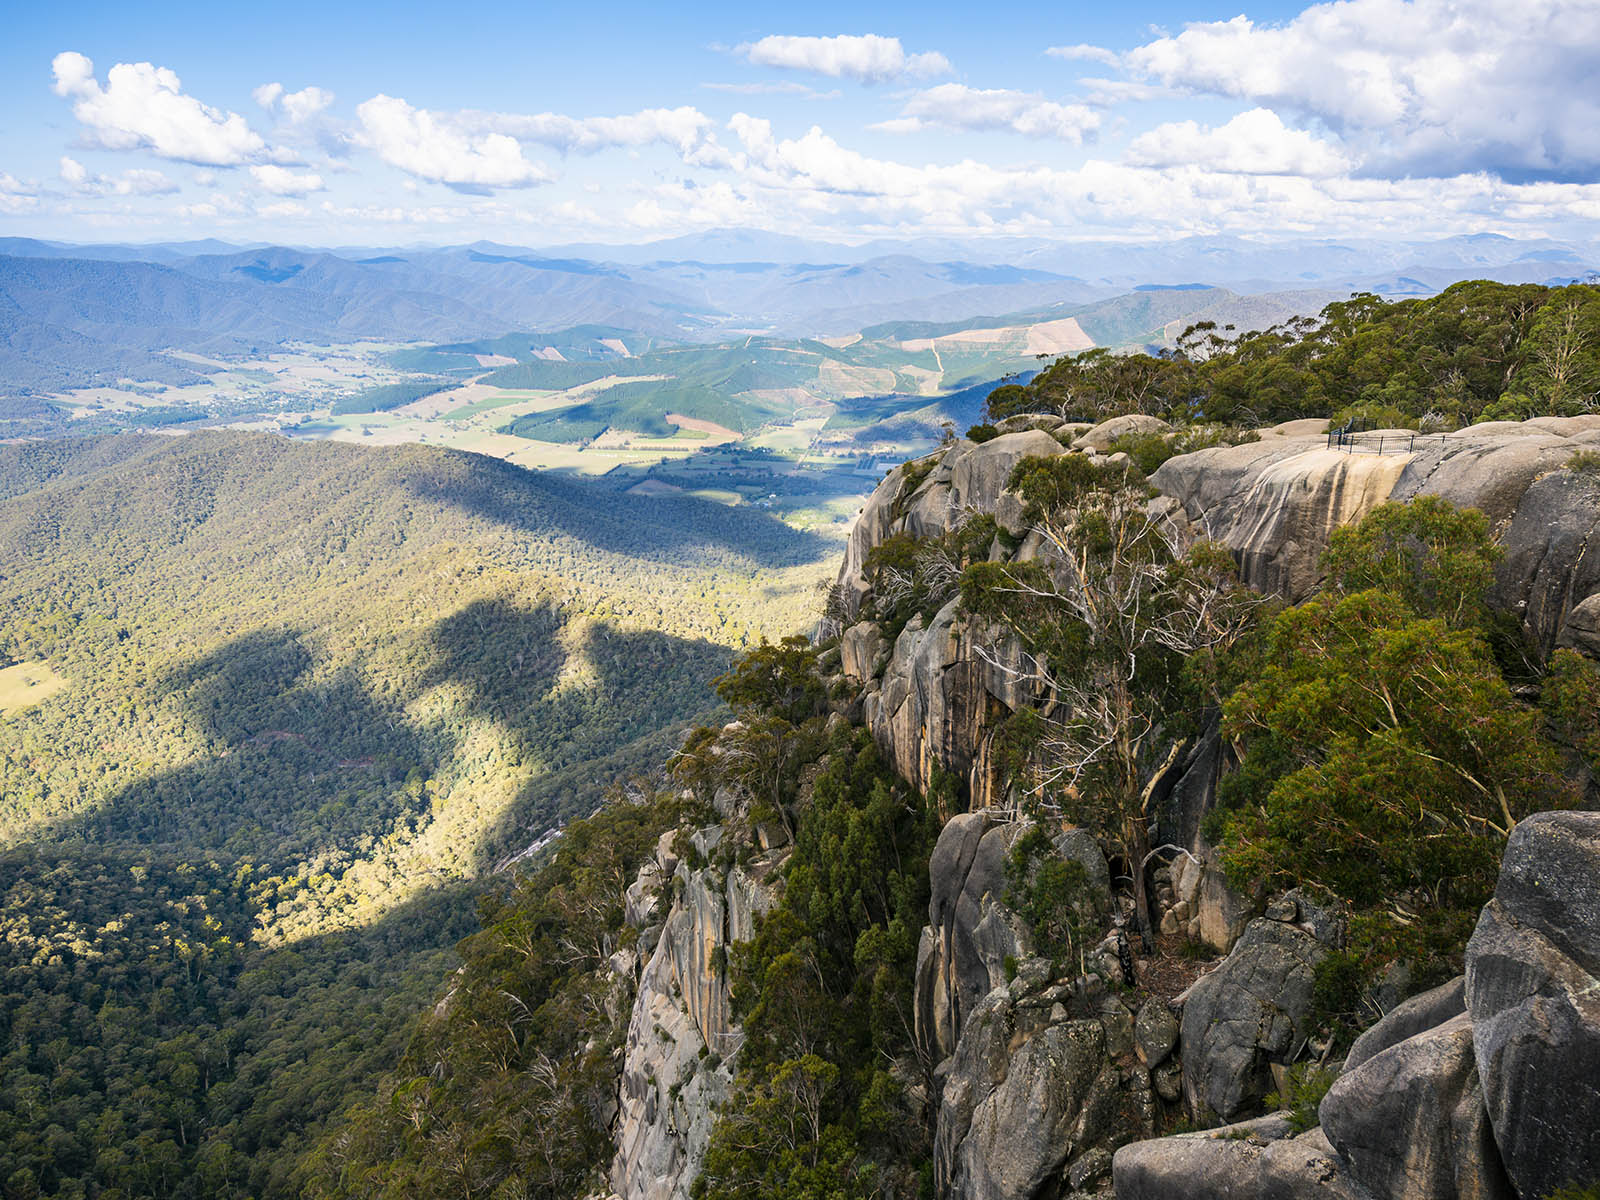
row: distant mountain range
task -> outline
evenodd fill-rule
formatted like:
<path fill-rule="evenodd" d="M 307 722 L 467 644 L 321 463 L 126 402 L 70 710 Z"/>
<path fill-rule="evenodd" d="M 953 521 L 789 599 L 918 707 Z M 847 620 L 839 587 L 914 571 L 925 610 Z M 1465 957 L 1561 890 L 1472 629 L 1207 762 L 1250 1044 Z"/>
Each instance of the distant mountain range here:
<path fill-rule="evenodd" d="M 447 248 L 349 247 L 327 250 L 217 243 L 83 246 L 0 238 L 0 396 L 19 396 L 131 379 L 170 383 L 194 382 L 205 365 L 171 353 L 228 358 L 287 342 L 326 344 L 371 339 L 438 343 L 598 324 L 681 341 L 721 340 L 745 331 L 790 337 L 840 335 L 892 320 L 951 321 L 1088 303 L 1140 290 L 1218 285 L 1246 295 L 1297 291 L 1323 297 L 1364 290 L 1392 296 L 1432 294 L 1458 279 L 1483 277 L 1509 282 L 1565 281 L 1587 276 L 1600 261 L 1596 244 L 1516 240 L 1489 233 L 1424 242 L 1338 241 L 1257 242 L 1235 237 L 1192 237 L 1148 244 L 926 239 L 847 246 L 750 231 L 724 230 L 632 246 L 581 244 L 534 250 L 485 242 Z"/>

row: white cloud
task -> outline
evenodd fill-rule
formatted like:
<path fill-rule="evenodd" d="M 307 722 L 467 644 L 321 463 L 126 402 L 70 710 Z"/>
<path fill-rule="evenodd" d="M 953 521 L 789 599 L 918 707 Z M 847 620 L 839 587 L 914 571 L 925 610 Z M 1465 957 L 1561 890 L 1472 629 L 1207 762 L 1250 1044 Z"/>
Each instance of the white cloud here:
<path fill-rule="evenodd" d="M 85 139 L 92 145 L 113 150 L 145 149 L 161 157 L 203 165 L 229 166 L 275 157 L 266 143 L 238 114 L 215 109 L 182 92 L 180 79 L 173 71 L 146 63 L 118 63 L 108 71 L 104 88 L 95 77 L 93 62 L 83 55 L 69 51 L 58 54 L 52 62 L 56 94 L 72 100 L 74 117 L 84 126 Z"/>
<path fill-rule="evenodd" d="M 814 37 L 772 35 L 736 48 L 753 65 L 806 71 L 836 78 L 852 78 L 864 83 L 880 83 L 906 76 L 930 76 L 948 73 L 952 67 L 945 55 L 935 52 L 907 54 L 898 38 L 877 35 Z"/>
<path fill-rule="evenodd" d="M 1097 111 L 1080 104 L 1065 105 L 1045 99 L 1037 94 L 1004 89 L 976 89 L 950 82 L 913 94 L 906 102 L 899 118 L 877 124 L 873 128 L 896 133 L 915 132 L 934 127 L 974 131 L 1009 131 L 1037 138 L 1053 138 L 1080 145 L 1100 128 L 1103 118 Z"/>
<path fill-rule="evenodd" d="M 280 218 L 293 218 L 309 215 L 310 210 L 304 205 L 292 200 L 279 202 L 262 206 L 257 209 L 257 215 L 271 219 Z"/>
<path fill-rule="evenodd" d="M 1246 17 L 1191 25 L 1176 36 L 1163 37 L 1127 53 L 1123 63 L 1141 76 L 1189 90 L 1231 97 L 1316 118 L 1341 135 L 1362 158 L 1366 174 L 1447 176 L 1484 171 L 1512 180 L 1590 180 L 1600 178 L 1600 96 L 1593 84 L 1600 67 L 1600 5 L 1586 0 L 1340 0 L 1311 6 L 1284 25 L 1257 25 Z"/>
<path fill-rule="evenodd" d="M 380 94 L 357 107 L 364 142 L 386 162 L 417 177 L 461 188 L 525 187 L 547 182 L 552 178 L 542 166 L 525 160 L 518 139 L 502 131 L 476 134 L 464 129 L 448 115 L 411 107 L 405 100 Z"/>
<path fill-rule="evenodd" d="M 150 169 L 129 169 L 115 176 L 93 174 L 77 160 L 64 155 L 59 161 L 59 173 L 62 180 L 75 191 L 87 195 L 143 196 L 169 194 L 179 191 L 179 185 L 171 180 L 162 171 Z"/>
<path fill-rule="evenodd" d="M 40 207 L 37 183 L 20 179 L 4 171 L 0 171 L 0 213 L 8 215 L 20 215 L 37 211 Z"/>
<path fill-rule="evenodd" d="M 258 187 L 267 192 L 281 196 L 303 196 L 326 188 L 321 175 L 314 173 L 296 173 L 284 167 L 273 164 L 263 164 L 250 167 L 250 173 Z"/>
<path fill-rule="evenodd" d="M 727 158 L 715 141 L 712 119 L 689 105 L 671 109 L 648 109 L 620 116 L 576 118 L 551 112 L 530 115 L 495 113 L 462 112 L 453 119 L 463 129 L 507 134 L 520 140 L 538 142 L 566 152 L 590 154 L 609 148 L 638 147 L 658 142 L 670 145 L 691 165 L 714 166 L 723 164 Z"/>
<path fill-rule="evenodd" d="M 736 83 L 722 82 L 709 82 L 699 85 L 706 89 L 735 95 L 793 95 L 811 99 L 836 99 L 842 94 L 836 89 L 823 92 L 792 80 Z"/>
<path fill-rule="evenodd" d="M 1119 65 L 1120 56 L 1115 52 L 1105 48 L 1085 43 L 1074 44 L 1048 47 L 1045 52 L 1049 56 L 1071 61 L 1089 61 L 1111 66 Z"/>
<path fill-rule="evenodd" d="M 251 93 L 257 104 L 270 111 L 281 111 L 285 118 L 293 124 L 300 124 L 331 106 L 335 98 L 333 93 L 316 86 L 310 86 L 297 92 L 287 92 L 281 83 L 275 82 L 259 86 Z"/>
<path fill-rule="evenodd" d="M 1322 177 L 1347 174 L 1352 164 L 1349 159 L 1327 143 L 1306 132 L 1286 127 L 1274 112 L 1260 108 L 1241 113 L 1220 127 L 1204 127 L 1193 121 L 1163 124 L 1132 140 L 1126 160 L 1133 165 L 1159 167 L 1194 164 L 1225 173 Z"/>

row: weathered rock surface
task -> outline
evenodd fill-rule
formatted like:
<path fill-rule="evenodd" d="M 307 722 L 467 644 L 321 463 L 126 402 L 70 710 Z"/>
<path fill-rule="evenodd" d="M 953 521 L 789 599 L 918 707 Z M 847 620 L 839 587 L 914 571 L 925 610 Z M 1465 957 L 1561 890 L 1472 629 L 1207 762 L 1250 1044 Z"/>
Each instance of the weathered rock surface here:
<path fill-rule="evenodd" d="M 1113 1180 L 1118 1200 L 1390 1200 L 1368 1192 L 1350 1176 L 1348 1169 L 1318 1129 L 1294 1138 L 1282 1117 L 1267 1117 L 1210 1131 L 1130 1144 L 1117 1151 L 1113 1164 Z"/>
<path fill-rule="evenodd" d="M 1441 1025 L 1465 1012 L 1465 977 L 1461 976 L 1436 988 L 1413 997 L 1397 1006 L 1356 1040 L 1346 1058 L 1343 1070 L 1347 1073 L 1353 1071 L 1374 1056 L 1407 1039 Z"/>
<path fill-rule="evenodd" d="M 1543 813 L 1521 822 L 1508 842 L 1495 897 L 1485 908 L 1467 950 L 1466 1002 L 1471 1015 L 1477 1065 L 1490 1124 L 1509 1177 L 1522 1197 L 1543 1196 L 1567 1183 L 1590 1184 L 1600 1177 L 1600 1014 L 1600 813 Z"/>
<path fill-rule="evenodd" d="M 1004 812 L 981 810 L 952 817 L 943 830 L 930 859 L 929 925 L 924 929 L 918 955 L 916 1002 L 917 1037 L 932 1061 L 939 1062 L 955 1053 L 965 1020 L 989 993 L 1006 982 L 1006 959 L 1019 960 L 1031 951 L 1025 933 L 1006 904 L 1006 859 L 1031 825 L 1008 820 Z M 1093 838 L 1080 829 L 1057 832 L 1052 841 L 1058 855 L 1083 865 L 1086 881 L 1080 912 L 1086 923 L 1104 917 L 1109 907 L 1109 870 Z"/>
<path fill-rule="evenodd" d="M 1069 1015 L 1067 1005 L 1080 1010 L 1095 1002 L 1063 984 L 1048 984 L 1044 973 L 1024 971 L 1015 981 L 991 990 L 966 1021 L 956 1052 L 941 1068 L 944 1081 L 936 1126 L 934 1154 L 936 1195 L 953 1200 L 1022 1200 L 1064 1192 L 1074 1173 L 1086 1180 L 1104 1170 L 1104 1157 L 1112 1145 L 1152 1126 L 1149 1075 L 1117 1054 L 1117 1043 L 1132 1019 L 1115 997 L 1102 997 L 1100 1017 Z M 1130 1128 L 1130 1113 L 1141 1114 Z"/>
<path fill-rule="evenodd" d="M 1336 943 L 1337 935 L 1322 919 L 1300 920 L 1299 903 L 1293 901 L 1295 916 L 1288 920 L 1260 918 L 1251 922 L 1222 965 L 1190 987 L 1183 1009 L 1182 1032 L 1185 1095 L 1193 1111 L 1231 1120 L 1249 1111 L 1272 1088 L 1271 1063 L 1291 1063 L 1311 1032 L 1309 1021 L 1315 967 Z"/>
<path fill-rule="evenodd" d="M 1350 1175 L 1376 1195 L 1431 1200 L 1516 1200 L 1502 1169 L 1485 1110 L 1473 1049 L 1473 1028 L 1464 1012 L 1383 1049 L 1340 1077 L 1323 1100 L 1319 1112 L 1323 1133 L 1347 1162 Z"/>
<path fill-rule="evenodd" d="M 664 838 L 656 860 L 645 865 L 629 895 L 629 911 L 646 920 L 653 915 L 669 861 L 676 896 L 662 926 L 656 946 L 641 975 L 624 1047 L 611 1184 L 622 1200 L 682 1200 L 687 1197 L 708 1142 L 718 1106 L 728 1097 L 741 1035 L 731 1021 L 726 965 L 727 946 L 752 936 L 756 917 L 773 904 L 772 880 L 781 858 L 769 855 L 751 870 L 706 866 L 694 871 L 671 855 L 669 838 Z M 691 840 L 702 854 L 721 840 L 720 826 L 696 831 Z"/>
<path fill-rule="evenodd" d="M 1168 460 L 1151 479 L 1156 488 L 1181 500 L 1190 519 L 1239 555 L 1243 580 L 1257 588 L 1298 600 L 1314 589 L 1319 579 L 1317 560 L 1333 527 L 1358 519 L 1380 503 L 1428 494 L 1484 511 L 1503 538 L 1506 554 L 1498 569 L 1493 601 L 1523 617 L 1530 633 L 1547 648 L 1556 642 L 1572 609 L 1600 588 L 1600 565 L 1586 549 L 1596 525 L 1600 482 L 1564 469 L 1576 451 L 1592 447 L 1600 431 L 1600 416 L 1481 424 L 1446 435 L 1412 437 L 1408 430 L 1380 431 L 1395 450 L 1381 453 L 1329 449 L 1323 436 L 1272 436 L 1241 446 L 1212 448 Z M 1364 445 L 1375 446 L 1380 433 L 1361 436 Z"/>

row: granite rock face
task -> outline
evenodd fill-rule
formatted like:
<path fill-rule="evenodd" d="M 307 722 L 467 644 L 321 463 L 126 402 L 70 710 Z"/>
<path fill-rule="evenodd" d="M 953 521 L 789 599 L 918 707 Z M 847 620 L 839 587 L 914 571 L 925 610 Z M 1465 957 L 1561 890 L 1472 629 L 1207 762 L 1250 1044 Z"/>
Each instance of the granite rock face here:
<path fill-rule="evenodd" d="M 1401 1003 L 1358 1040 L 1319 1108 L 1320 1128 L 1290 1141 L 1276 1141 L 1271 1118 L 1206 1135 L 1162 1139 L 1125 1146 L 1114 1158 L 1114 1183 L 1120 1200 L 1159 1200 L 1195 1197 L 1295 1197 L 1320 1195 L 1388 1200 L 1533 1200 L 1569 1185 L 1592 1186 L 1600 1176 L 1600 853 L 1600 813 L 1540 813 L 1521 822 L 1508 841 L 1495 898 L 1485 907 L 1467 951 L 1467 975 Z M 1186 1011 L 1184 1051 L 1192 1054 Z"/>
<path fill-rule="evenodd" d="M 1575 453 L 1600 444 L 1600 416 L 1483 423 L 1448 434 L 1423 436 L 1400 429 L 1361 435 L 1365 451 L 1330 449 L 1325 436 L 1266 436 L 1252 444 L 1208 449 L 1170 459 L 1151 478 L 1157 488 L 1181 501 L 1190 519 L 1235 552 L 1248 585 L 1297 601 L 1313 591 L 1319 579 L 1317 560 L 1333 527 L 1358 520 L 1380 503 L 1431 494 L 1485 512 L 1507 551 L 1497 570 L 1492 602 L 1521 616 L 1530 635 L 1547 649 L 1562 637 L 1570 612 L 1600 588 L 1600 563 L 1587 547 L 1599 520 L 1600 480 L 1565 469 Z M 1385 438 L 1385 452 L 1373 453 L 1378 437 Z"/>
<path fill-rule="evenodd" d="M 1295 1137 L 1282 1117 L 1268 1117 L 1197 1134 L 1187 1134 L 1127 1145 L 1118 1150 L 1113 1161 L 1113 1178 L 1117 1200 L 1391 1200 L 1386 1196 L 1372 1194 L 1353 1178 L 1344 1162 L 1318 1129 Z"/>
<path fill-rule="evenodd" d="M 1436 1026 L 1400 1040 L 1345 1073 L 1334 1084 L 1320 1106 L 1321 1129 L 1346 1162 L 1351 1175 L 1376 1195 L 1413 1197 L 1417 1200 L 1517 1200 L 1504 1175 L 1485 1111 L 1474 1053 L 1472 1022 L 1464 1012 Z"/>
<path fill-rule="evenodd" d="M 1006 982 L 1006 961 L 1014 964 L 1032 951 L 1027 935 L 1006 902 L 1007 885 L 1006 862 L 1018 840 L 1032 827 L 1029 823 L 1009 821 L 999 810 L 981 810 L 955 816 L 944 827 L 930 858 L 929 925 L 924 929 L 918 955 L 916 1001 L 916 1033 L 925 1053 L 937 1064 L 955 1053 L 965 1021 L 989 993 Z M 1083 866 L 1085 886 L 1079 900 L 1080 916 L 1087 925 L 1104 918 L 1110 907 L 1110 879 L 1105 859 L 1092 837 L 1080 829 L 1057 831 L 1051 842 L 1058 855 Z"/>
<path fill-rule="evenodd" d="M 1273 1086 L 1271 1064 L 1293 1062 L 1311 1031 L 1313 971 L 1340 939 L 1336 927 L 1311 905 L 1291 899 L 1279 916 L 1252 920 L 1222 965 L 1191 987 L 1183 1008 L 1181 1040 L 1184 1066 L 1184 1092 L 1192 1111 L 1229 1121 L 1251 1110 Z"/>
<path fill-rule="evenodd" d="M 628 895 L 629 918 L 637 924 L 654 918 L 669 880 L 675 895 L 640 978 L 625 1042 L 614 1135 L 616 1151 L 611 1170 L 611 1186 L 622 1200 L 685 1200 L 699 1169 L 719 1107 L 730 1093 L 742 1034 L 731 1021 L 726 948 L 753 935 L 755 919 L 775 902 L 774 883 L 783 852 L 761 858 L 750 870 L 709 865 L 694 870 L 673 855 L 666 837 L 654 860 L 645 864 Z M 722 840 L 721 826 L 696 831 L 691 840 L 703 854 Z"/>
<path fill-rule="evenodd" d="M 1569 1183 L 1588 1184 L 1600 1180 L 1600 813 L 1544 813 L 1523 820 L 1509 840 L 1495 897 L 1485 908 L 1467 951 L 1466 997 L 1487 1115 L 1508 1175 L 1522 1197 L 1541 1196 Z"/>

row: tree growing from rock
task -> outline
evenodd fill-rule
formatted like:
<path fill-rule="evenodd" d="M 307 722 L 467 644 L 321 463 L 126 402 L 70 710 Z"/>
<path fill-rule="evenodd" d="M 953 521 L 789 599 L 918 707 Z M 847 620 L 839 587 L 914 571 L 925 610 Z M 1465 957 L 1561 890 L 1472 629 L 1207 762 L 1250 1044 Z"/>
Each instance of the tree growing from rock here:
<path fill-rule="evenodd" d="M 1150 807 L 1160 785 L 1180 759 L 1186 741 L 1173 737 L 1172 713 L 1187 685 L 1206 674 L 1202 666 L 1230 648 L 1249 627 L 1259 602 L 1238 586 L 1233 561 L 1224 548 L 1205 541 L 1186 547 L 1180 525 L 1150 510 L 1150 491 L 1138 471 L 1078 454 L 1020 461 L 1007 483 L 1024 501 L 1024 517 L 1043 546 L 1039 556 L 1026 562 L 973 564 L 963 575 L 962 592 L 966 610 L 1003 628 L 1021 651 L 1014 657 L 1003 648 L 981 651 L 989 665 L 1011 675 L 1040 698 L 1025 790 L 1027 804 L 1046 814 L 1068 817 L 1096 830 L 1128 864 L 1134 887 L 1136 919 L 1143 931 L 1150 925 L 1144 873 L 1151 856 Z"/>
<path fill-rule="evenodd" d="M 1275 616 L 1251 678 L 1225 702 L 1224 731 L 1241 753 L 1240 769 L 1224 783 L 1223 863 L 1238 886 L 1312 884 L 1349 902 L 1356 911 L 1353 942 L 1369 968 L 1398 955 L 1452 969 L 1473 917 L 1492 891 L 1505 839 L 1518 820 L 1537 809 L 1563 806 L 1569 799 L 1539 713 L 1518 701 L 1502 677 L 1482 631 L 1483 601 L 1496 555 L 1483 515 L 1431 499 L 1380 507 L 1353 529 L 1339 532 L 1327 557 L 1330 590 Z"/>

